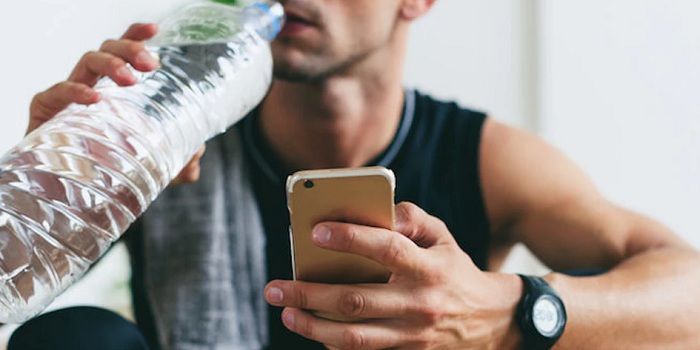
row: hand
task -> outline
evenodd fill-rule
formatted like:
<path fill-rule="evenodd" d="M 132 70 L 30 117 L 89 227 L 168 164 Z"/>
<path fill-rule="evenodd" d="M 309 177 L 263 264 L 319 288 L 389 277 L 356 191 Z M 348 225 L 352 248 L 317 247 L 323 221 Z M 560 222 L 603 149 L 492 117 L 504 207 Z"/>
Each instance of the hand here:
<path fill-rule="evenodd" d="M 88 105 L 98 103 L 101 99 L 100 94 L 93 89 L 98 80 L 106 76 L 113 80 L 118 86 L 130 86 L 136 83 L 137 79 L 130 71 L 127 64 L 139 71 L 146 72 L 155 70 L 159 65 L 158 61 L 145 49 L 145 41 L 153 37 L 157 32 L 157 26 L 153 24 L 133 24 L 119 40 L 108 40 L 103 43 L 98 51 L 89 52 L 84 55 L 75 67 L 67 80 L 56 84 L 47 90 L 34 96 L 30 106 L 30 117 L 27 134 L 31 132 L 73 103 Z M 199 161 L 204 151 L 203 146 L 172 183 L 179 183 L 195 182 L 199 177 Z"/>
<path fill-rule="evenodd" d="M 103 43 L 99 51 L 87 52 L 80 60 L 66 81 L 56 84 L 47 90 L 34 96 L 30 108 L 30 119 L 27 133 L 32 131 L 53 117 L 72 103 L 88 105 L 100 102 L 101 96 L 93 88 L 99 79 L 104 76 L 108 76 L 116 83 L 121 86 L 129 86 L 136 83 L 136 79 L 128 69 L 127 63 L 131 64 L 135 69 L 146 72 L 158 68 L 158 62 L 145 50 L 144 41 L 154 36 L 158 30 L 154 24 L 133 24 L 119 40 L 108 40 Z"/>
<path fill-rule="evenodd" d="M 321 342 L 330 348 L 353 349 L 426 349 L 441 348 L 458 349 L 481 348 L 502 348 L 515 345 L 517 341 L 517 329 L 513 321 L 516 307 L 522 291 L 522 283 L 518 276 L 481 272 L 460 248 L 443 222 L 411 204 L 403 203 L 396 206 L 396 232 L 382 229 L 343 223 L 328 222 L 317 225 L 313 232 L 314 243 L 323 248 L 365 256 L 386 266 L 393 272 L 387 284 L 331 285 L 293 281 L 271 281 L 265 289 L 265 297 L 270 304 L 285 307 L 282 318 L 286 327 L 302 336 Z M 361 320 L 353 323 L 337 322 L 317 317 L 307 311 L 318 311 Z"/>

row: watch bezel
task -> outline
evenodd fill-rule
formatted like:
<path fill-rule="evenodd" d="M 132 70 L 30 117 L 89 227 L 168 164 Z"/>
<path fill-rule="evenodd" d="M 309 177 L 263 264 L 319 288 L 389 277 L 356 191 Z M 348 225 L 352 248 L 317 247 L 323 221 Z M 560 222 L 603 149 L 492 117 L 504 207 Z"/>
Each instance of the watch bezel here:
<path fill-rule="evenodd" d="M 522 331 L 523 341 L 526 349 L 549 349 L 557 342 L 564 332 L 567 320 L 566 308 L 562 300 L 558 295 L 542 278 L 520 275 L 525 284 L 523 293 L 523 297 L 518 308 L 518 322 Z M 557 311 L 559 313 L 555 330 L 544 334 L 536 325 L 533 317 L 535 304 L 542 298 L 546 298 L 554 304 Z"/>
<path fill-rule="evenodd" d="M 560 333 L 563 329 L 564 324 L 563 323 L 562 316 L 564 312 L 562 303 L 560 299 L 550 294 L 543 294 L 533 301 L 532 311 L 531 309 L 533 327 L 542 335 L 546 337 L 557 337 L 557 333 Z M 542 329 L 535 317 L 537 312 L 536 308 L 540 302 L 544 302 L 543 301 L 551 303 L 555 309 L 556 317 L 556 323 L 551 331 L 546 331 Z"/>

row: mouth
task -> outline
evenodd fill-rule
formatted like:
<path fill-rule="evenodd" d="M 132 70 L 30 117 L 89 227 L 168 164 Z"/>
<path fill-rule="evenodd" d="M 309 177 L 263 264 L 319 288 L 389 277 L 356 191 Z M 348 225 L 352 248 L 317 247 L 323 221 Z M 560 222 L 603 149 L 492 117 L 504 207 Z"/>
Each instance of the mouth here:
<path fill-rule="evenodd" d="M 285 36 L 289 36 L 296 35 L 319 26 L 317 24 L 307 17 L 293 10 L 285 9 L 286 20 L 281 32 L 280 35 Z"/>

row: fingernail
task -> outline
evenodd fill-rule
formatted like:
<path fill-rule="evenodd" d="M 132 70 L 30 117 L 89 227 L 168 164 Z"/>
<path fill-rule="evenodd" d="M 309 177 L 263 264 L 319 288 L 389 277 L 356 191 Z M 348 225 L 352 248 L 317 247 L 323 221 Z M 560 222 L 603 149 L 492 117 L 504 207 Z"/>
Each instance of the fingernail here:
<path fill-rule="evenodd" d="M 282 302 L 283 298 L 283 292 L 281 289 L 274 287 L 268 289 L 267 293 L 267 297 L 268 301 L 274 303 L 278 303 Z"/>
<path fill-rule="evenodd" d="M 314 241 L 320 244 L 327 244 L 330 240 L 331 236 L 331 232 L 329 228 L 327 226 L 321 225 L 315 228 L 312 235 Z"/>
<path fill-rule="evenodd" d="M 130 80 L 134 80 L 135 78 L 128 68 L 126 67 L 120 67 L 116 72 L 117 76 L 121 77 L 122 78 Z"/>
<path fill-rule="evenodd" d="M 292 328 L 294 327 L 295 317 L 293 312 L 288 311 L 284 313 L 283 317 L 283 321 L 287 327 L 291 329 Z"/>
<path fill-rule="evenodd" d="M 153 66 L 157 65 L 157 61 L 151 55 L 151 54 L 146 51 L 140 51 L 135 58 L 136 63 L 140 63 L 138 64 Z"/>

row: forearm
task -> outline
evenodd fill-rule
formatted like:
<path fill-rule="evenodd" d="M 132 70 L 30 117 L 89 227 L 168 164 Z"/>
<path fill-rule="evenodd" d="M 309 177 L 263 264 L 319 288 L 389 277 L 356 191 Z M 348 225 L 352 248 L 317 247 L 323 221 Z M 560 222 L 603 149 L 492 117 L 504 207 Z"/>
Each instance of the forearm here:
<path fill-rule="evenodd" d="M 559 274 L 550 274 L 546 278 L 553 288 L 560 294 L 566 305 L 569 319 L 565 332 L 556 347 L 561 349 L 576 348 L 690 348 L 700 344 L 700 334 L 697 329 L 700 312 L 700 254 L 689 249 L 677 248 L 661 248 L 639 254 L 625 261 L 609 272 L 600 276 L 583 278 L 570 277 Z"/>

